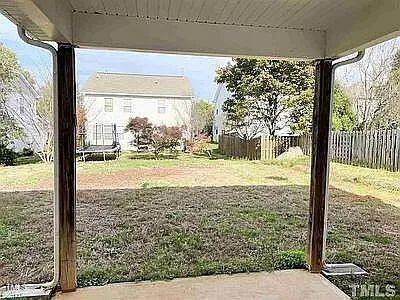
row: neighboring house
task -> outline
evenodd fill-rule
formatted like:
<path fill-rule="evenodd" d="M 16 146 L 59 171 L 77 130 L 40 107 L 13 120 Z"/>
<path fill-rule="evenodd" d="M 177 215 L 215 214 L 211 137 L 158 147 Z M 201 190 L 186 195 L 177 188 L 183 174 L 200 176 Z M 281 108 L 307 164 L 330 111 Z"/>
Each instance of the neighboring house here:
<path fill-rule="evenodd" d="M 86 143 L 93 145 L 109 144 L 113 143 L 113 124 L 116 124 L 117 132 L 117 137 L 122 149 L 135 149 L 131 144 L 133 137 L 131 133 L 125 132 L 125 128 L 130 118 L 139 117 L 146 117 L 155 125 L 177 126 L 184 127 L 184 138 L 190 138 L 191 128 L 190 124 L 194 98 L 189 80 L 183 76 L 151 75 L 97 72 L 91 75 L 83 87 L 83 104 L 85 108 L 87 118 L 86 129 Z"/>
<path fill-rule="evenodd" d="M 225 85 L 221 84 L 219 84 L 216 91 L 213 102 L 214 104 L 214 109 L 213 130 L 213 141 L 218 143 L 219 139 L 219 135 L 220 135 L 224 133 L 225 123 L 225 115 L 223 111 L 223 106 L 224 102 L 228 99 L 229 95 L 229 93 L 227 90 Z"/>
<path fill-rule="evenodd" d="M 42 151 L 44 140 L 43 135 L 43 131 L 37 115 L 37 110 L 36 105 L 39 98 L 39 94 L 35 86 L 33 86 L 22 74 L 18 79 L 18 83 L 16 87 L 9 96 L 6 103 L 6 108 L 8 112 L 15 120 L 17 124 L 22 130 L 22 134 L 21 138 L 12 141 L 11 148 L 16 151 L 20 151 L 24 148 L 28 148 L 37 151 Z"/>
<path fill-rule="evenodd" d="M 219 135 L 226 133 L 226 134 L 230 134 L 230 130 L 226 125 L 226 119 L 225 114 L 223 111 L 223 106 L 225 101 L 229 98 L 230 94 L 225 85 L 223 84 L 219 84 L 216 91 L 213 102 L 214 104 L 214 108 L 213 131 L 213 141 L 218 142 L 219 140 Z M 277 135 L 287 135 L 291 133 L 289 126 L 283 126 L 283 128 L 277 132 Z M 256 136 L 264 136 L 269 135 L 269 130 L 265 127 L 261 128 L 261 132 Z"/>

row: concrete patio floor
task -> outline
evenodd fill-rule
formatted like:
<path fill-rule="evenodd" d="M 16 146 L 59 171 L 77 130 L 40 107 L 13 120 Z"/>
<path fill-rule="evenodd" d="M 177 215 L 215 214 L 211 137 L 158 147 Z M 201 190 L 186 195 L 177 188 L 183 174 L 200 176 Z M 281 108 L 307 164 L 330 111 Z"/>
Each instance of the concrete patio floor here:
<path fill-rule="evenodd" d="M 138 300 L 147 299 L 169 299 L 173 300 L 212 299 L 224 300 L 239 299 L 256 299 L 309 300 L 313 299 L 320 300 L 335 300 L 348 299 L 350 298 L 334 285 L 321 275 L 317 274 L 312 274 L 304 270 L 287 270 L 268 273 L 266 272 L 243 274 L 227 275 L 207 276 L 192 278 L 175 279 L 170 281 L 166 281 L 135 283 L 120 283 L 97 287 L 79 288 L 76 292 L 56 295 L 54 299 L 61 300 L 99 300 L 103 299 L 112 300 L 133 299 Z"/>

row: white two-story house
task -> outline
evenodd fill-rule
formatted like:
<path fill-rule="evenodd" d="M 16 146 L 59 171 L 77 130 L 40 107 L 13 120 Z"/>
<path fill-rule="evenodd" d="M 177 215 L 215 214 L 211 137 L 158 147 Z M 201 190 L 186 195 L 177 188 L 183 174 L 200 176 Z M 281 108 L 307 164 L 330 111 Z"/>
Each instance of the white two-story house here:
<path fill-rule="evenodd" d="M 224 102 L 228 99 L 229 95 L 229 93 L 226 88 L 227 87 L 223 84 L 218 84 L 216 92 L 213 99 L 214 107 L 213 130 L 213 141 L 215 142 L 219 142 L 219 135 L 223 134 L 225 130 L 225 115 L 223 111 L 223 106 Z"/>
<path fill-rule="evenodd" d="M 185 138 L 190 138 L 191 126 L 190 126 L 194 100 L 191 86 L 189 80 L 183 76 L 150 75 L 96 72 L 89 77 L 83 88 L 83 104 L 85 108 L 87 118 L 86 129 L 86 143 L 93 145 L 112 144 L 115 135 L 113 129 L 115 123 L 117 131 L 116 135 L 122 149 L 133 149 L 131 143 L 133 137 L 125 128 L 130 118 L 139 117 L 147 117 L 152 124 L 156 125 L 177 126 L 185 128 L 183 132 Z"/>

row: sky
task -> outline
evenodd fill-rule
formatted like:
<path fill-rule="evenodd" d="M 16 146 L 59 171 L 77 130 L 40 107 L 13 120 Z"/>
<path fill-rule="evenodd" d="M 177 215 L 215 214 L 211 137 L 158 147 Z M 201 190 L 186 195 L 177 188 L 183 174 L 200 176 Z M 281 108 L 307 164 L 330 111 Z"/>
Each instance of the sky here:
<path fill-rule="evenodd" d="M 232 59 L 224 57 L 193 56 L 187 55 L 158 54 L 128 51 L 117 51 L 82 49 L 76 49 L 77 77 L 78 87 L 81 88 L 89 76 L 93 73 L 98 71 L 107 72 L 114 72 L 169 75 L 185 75 L 190 80 L 194 94 L 197 99 L 202 99 L 211 102 L 214 96 L 216 85 L 214 81 L 216 69 L 225 65 Z M 17 56 L 20 63 L 23 68 L 29 70 L 35 77 L 40 84 L 51 78 L 51 56 L 47 51 L 24 43 L 19 37 L 17 31 L 16 26 L 6 18 L 0 14 L 0 42 L 14 52 Z"/>

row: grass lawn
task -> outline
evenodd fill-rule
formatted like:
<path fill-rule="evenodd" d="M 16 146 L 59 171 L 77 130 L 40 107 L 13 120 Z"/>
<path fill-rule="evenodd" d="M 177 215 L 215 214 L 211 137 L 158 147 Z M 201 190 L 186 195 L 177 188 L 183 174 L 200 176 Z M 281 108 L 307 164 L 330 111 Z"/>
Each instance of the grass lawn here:
<path fill-rule="evenodd" d="M 212 159 L 202 156 L 181 155 L 176 159 L 151 160 L 125 153 L 119 161 L 78 163 L 78 201 L 77 205 L 78 231 L 78 272 L 80 286 L 103 284 L 107 282 L 163 279 L 221 273 L 231 273 L 304 267 L 307 236 L 309 165 L 308 158 L 267 162 L 224 159 L 218 156 Z M 400 174 L 332 163 L 327 261 L 332 262 L 354 262 L 371 272 L 369 277 L 343 277 L 330 279 L 348 293 L 350 284 L 365 282 L 377 284 L 396 284 L 400 294 L 400 208 L 386 203 L 400 205 Z M 52 267 L 51 206 L 52 169 L 48 164 L 29 164 L 13 167 L 0 168 L 0 212 L 0 285 L 11 282 L 33 282 L 50 280 Z"/>

